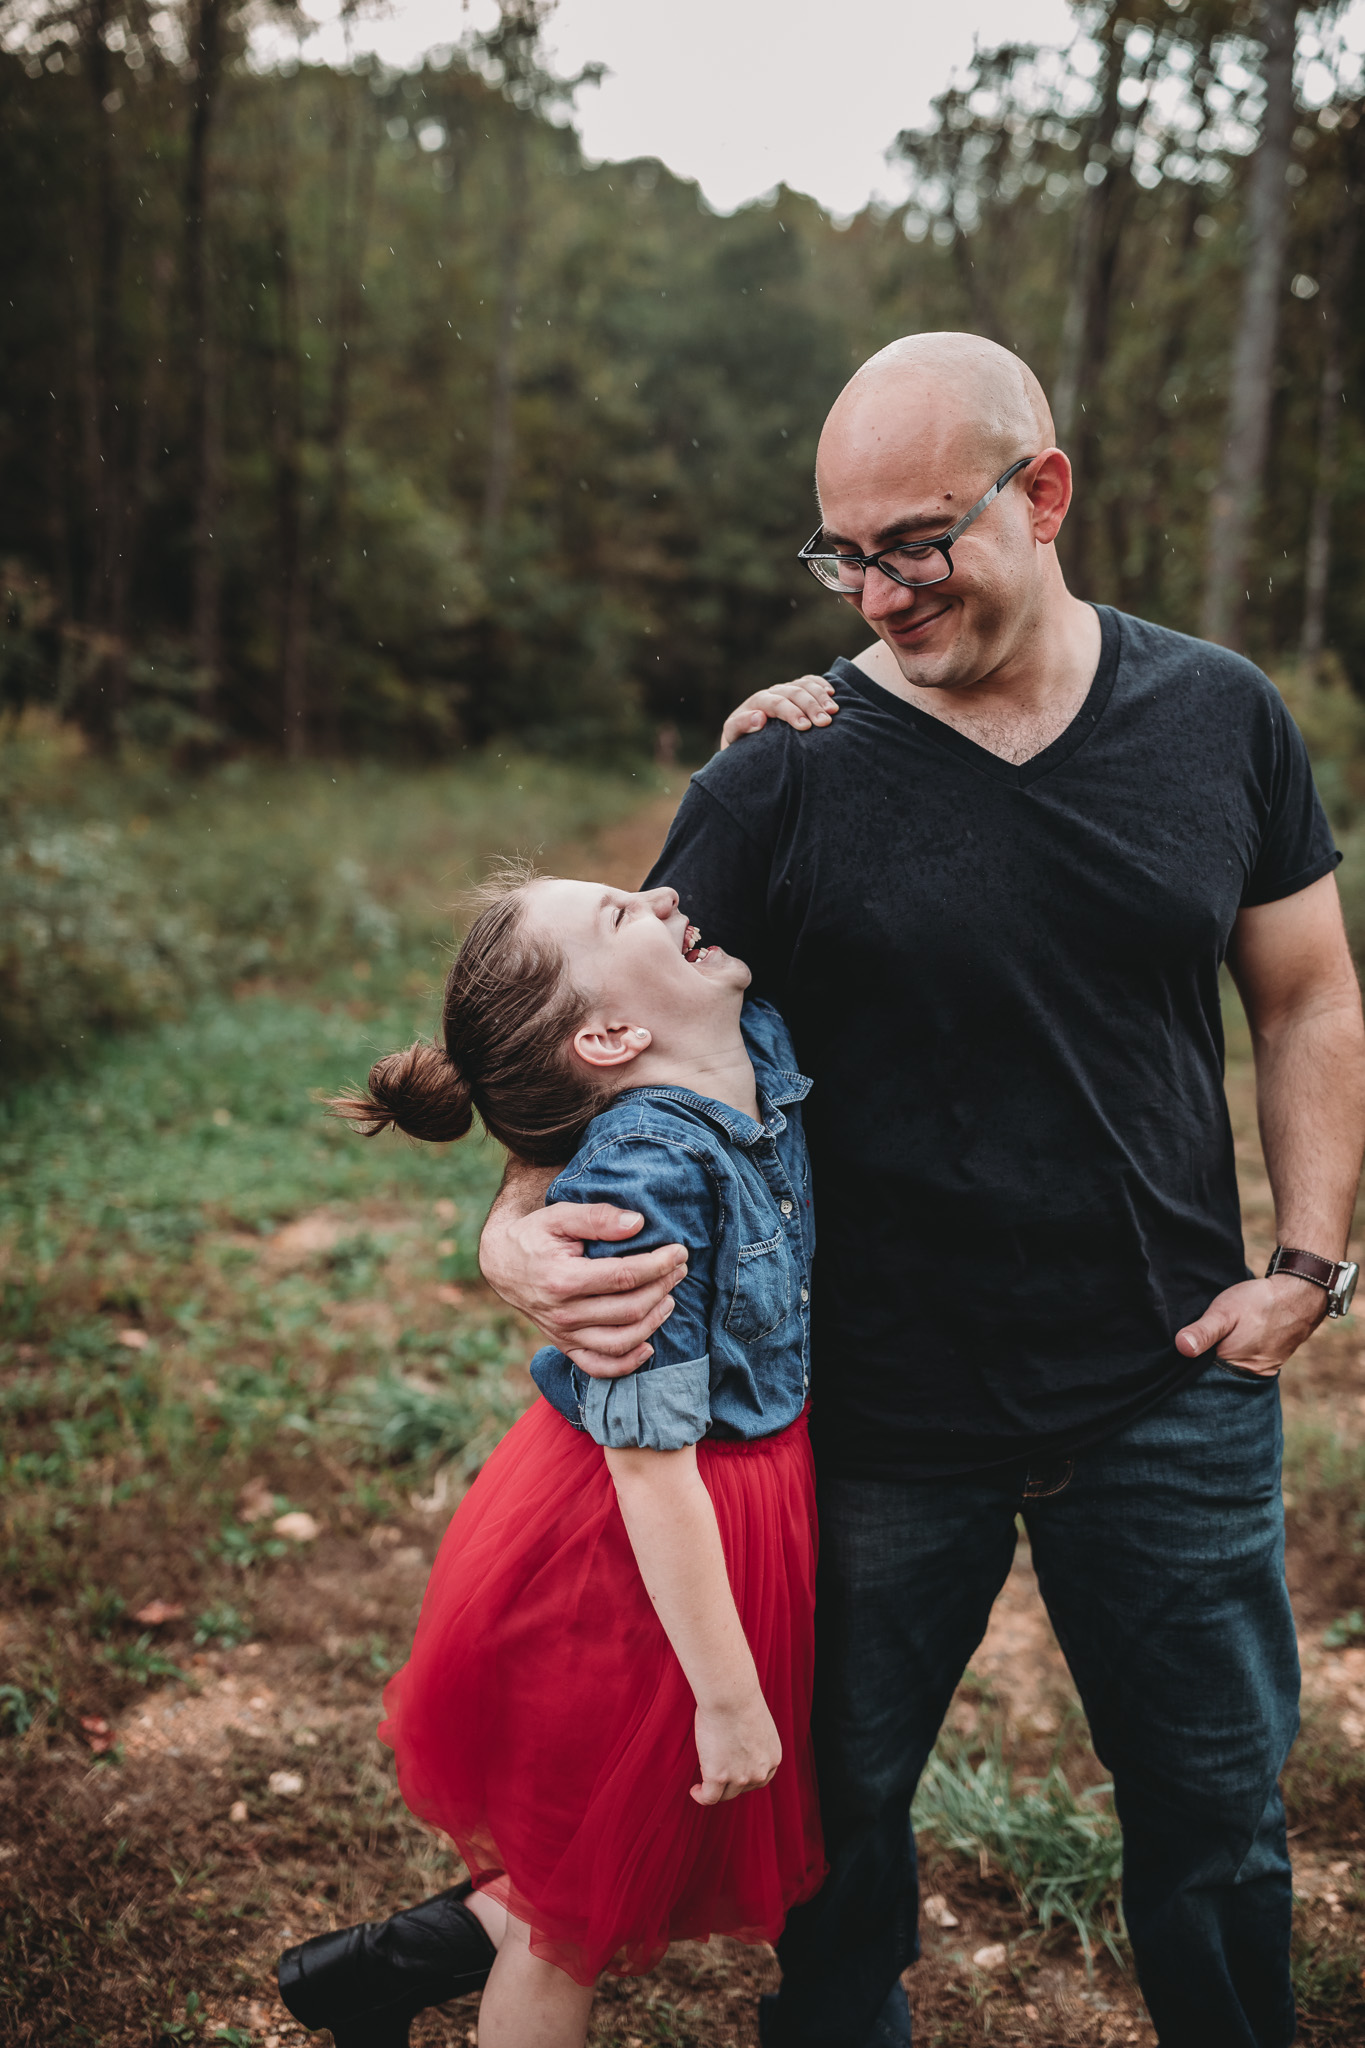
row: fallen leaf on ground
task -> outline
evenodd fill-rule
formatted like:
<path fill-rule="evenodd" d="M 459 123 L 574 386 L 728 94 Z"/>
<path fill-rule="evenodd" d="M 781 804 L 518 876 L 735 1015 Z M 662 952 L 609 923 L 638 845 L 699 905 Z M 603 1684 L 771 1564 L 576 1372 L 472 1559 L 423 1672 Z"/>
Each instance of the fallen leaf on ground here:
<path fill-rule="evenodd" d="M 135 1612 L 131 1618 L 141 1625 L 152 1627 L 183 1617 L 185 1610 L 184 1604 L 154 1599 Z"/>
<path fill-rule="evenodd" d="M 81 1716 L 80 1724 L 92 1753 L 99 1755 L 107 1753 L 113 1746 L 116 1738 L 110 1725 L 103 1717 L 93 1716 Z"/>
<path fill-rule="evenodd" d="M 983 1946 L 973 1954 L 972 1961 L 975 1966 L 984 1970 L 996 1970 L 1006 1966 L 1008 1959 L 1008 1950 L 1002 1942 Z"/>
<path fill-rule="evenodd" d="M 431 1291 L 434 1299 L 447 1306 L 460 1306 L 464 1300 L 464 1290 L 455 1284 L 441 1284 L 433 1287 Z"/>
<path fill-rule="evenodd" d="M 136 1328 L 126 1328 L 118 1333 L 117 1341 L 121 1345 L 131 1349 L 138 1350 L 145 1348 L 150 1341 L 149 1333 L 144 1330 Z"/>
<path fill-rule="evenodd" d="M 925 1918 L 938 1927 L 947 1929 L 957 1927 L 960 1923 L 958 1918 L 949 1908 L 945 1897 L 939 1893 L 926 1898 L 923 1903 L 923 1911 Z"/>
<path fill-rule="evenodd" d="M 262 1476 L 254 1476 L 245 1483 L 237 1496 L 236 1511 L 238 1520 L 247 1523 L 263 1519 L 274 1513 L 275 1503 L 273 1491 Z"/>
<path fill-rule="evenodd" d="M 229 1820 L 235 1824 L 244 1823 L 248 1818 L 248 1809 L 245 1801 L 239 1800 L 233 1803 L 229 1812 Z"/>
<path fill-rule="evenodd" d="M 281 1770 L 270 1773 L 267 1783 L 270 1792 L 281 1797 L 295 1797 L 302 1793 L 304 1785 L 303 1777 L 297 1773 Z"/>
<path fill-rule="evenodd" d="M 315 1540 L 320 1533 L 320 1525 L 312 1515 L 305 1511 L 297 1510 L 284 1513 L 272 1522 L 272 1531 L 276 1536 L 298 1543 L 307 1543 Z"/>

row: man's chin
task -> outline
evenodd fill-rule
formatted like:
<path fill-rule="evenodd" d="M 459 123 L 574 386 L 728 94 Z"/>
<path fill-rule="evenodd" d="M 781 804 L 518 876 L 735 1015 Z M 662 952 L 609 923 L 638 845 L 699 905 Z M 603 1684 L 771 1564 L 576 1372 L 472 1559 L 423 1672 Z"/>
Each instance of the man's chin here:
<path fill-rule="evenodd" d="M 898 669 L 906 682 L 919 689 L 955 689 L 972 680 L 969 668 L 961 659 L 959 650 L 925 649 L 919 653 L 912 653 L 893 646 L 892 650 Z"/>

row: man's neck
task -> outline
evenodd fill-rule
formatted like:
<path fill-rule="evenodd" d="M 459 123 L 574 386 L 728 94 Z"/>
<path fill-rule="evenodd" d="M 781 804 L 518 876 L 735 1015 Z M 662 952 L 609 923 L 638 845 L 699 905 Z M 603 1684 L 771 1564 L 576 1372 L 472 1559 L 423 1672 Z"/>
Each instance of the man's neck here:
<path fill-rule="evenodd" d="M 884 688 L 956 730 L 999 758 L 1020 766 L 1041 753 L 1067 730 L 1085 702 L 1098 666 L 1101 641 L 1098 617 L 1092 607 L 1065 594 L 1023 659 L 1015 659 L 979 680 L 950 687 L 923 688 L 908 681 L 890 649 L 880 640 L 856 657 L 856 665 Z"/>

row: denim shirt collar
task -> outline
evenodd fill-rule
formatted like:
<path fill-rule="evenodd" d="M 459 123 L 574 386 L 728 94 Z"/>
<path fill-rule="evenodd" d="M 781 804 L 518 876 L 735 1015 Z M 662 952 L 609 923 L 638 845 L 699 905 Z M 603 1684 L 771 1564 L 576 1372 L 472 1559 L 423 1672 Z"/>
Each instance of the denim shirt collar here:
<path fill-rule="evenodd" d="M 723 1132 L 734 1143 L 748 1148 L 765 1138 L 781 1135 L 788 1126 L 781 1109 L 804 1100 L 812 1088 L 812 1080 L 797 1071 L 779 1068 L 755 1055 L 750 1047 L 760 1108 L 763 1112 L 761 1123 L 737 1109 L 683 1087 L 659 1084 L 625 1092 L 641 1101 L 663 1099 L 685 1103 Z"/>

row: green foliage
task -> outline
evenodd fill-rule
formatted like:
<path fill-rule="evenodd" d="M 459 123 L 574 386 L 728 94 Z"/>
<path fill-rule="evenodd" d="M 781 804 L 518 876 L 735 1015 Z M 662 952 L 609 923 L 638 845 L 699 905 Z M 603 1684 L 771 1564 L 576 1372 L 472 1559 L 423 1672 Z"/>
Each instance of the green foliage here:
<path fill-rule="evenodd" d="M 154 1646 L 151 1632 L 144 1632 L 132 1643 L 104 1646 L 95 1652 L 98 1660 L 114 1671 L 125 1675 L 144 1688 L 154 1679 L 169 1679 L 189 1683 L 189 1675 L 169 1656 Z"/>
<path fill-rule="evenodd" d="M 397 1464 L 416 1462 L 452 1464 L 461 1475 L 474 1471 L 518 1412 L 522 1401 L 508 1389 L 507 1368 L 524 1350 L 524 1337 L 511 1318 L 500 1318 L 493 1322 L 463 1326 L 452 1341 L 440 1340 L 404 1349 L 423 1353 L 423 1371 L 386 1372 L 353 1382 L 333 1413 L 332 1424 L 376 1459 Z"/>
<path fill-rule="evenodd" d="M 0 508 L 0 703 L 56 703 L 107 744 L 122 734 L 200 760 L 236 740 L 428 754 L 509 731 L 534 748 L 619 751 L 667 720 L 707 743 L 739 687 L 823 664 L 861 638 L 854 616 L 819 592 L 792 558 L 815 519 L 809 480 L 820 416 L 853 365 L 899 332 L 967 327 L 1017 348 L 1053 391 L 1075 370 L 1081 407 L 1067 436 L 1084 485 L 1062 543 L 1081 591 L 1187 628 L 1195 625 L 1245 253 L 1248 130 L 1260 119 L 1260 87 L 1244 7 L 1225 0 L 1086 6 L 1073 50 L 1045 58 L 1021 42 L 982 50 L 897 146 L 912 194 L 842 225 L 786 189 L 718 219 L 691 185 L 652 160 L 590 166 L 564 116 L 577 86 L 547 73 L 533 33 L 472 38 L 402 75 L 379 66 L 251 68 L 231 9 L 224 91 L 212 110 L 207 245 L 185 217 L 184 159 L 196 80 L 174 14 L 113 8 L 98 52 L 84 16 L 44 5 L 23 12 L 0 59 L 0 171 L 14 223 L 0 251 L 6 322 L 0 416 L 11 485 Z M 1357 181 L 1358 111 L 1345 69 L 1329 105 L 1297 110 L 1271 461 L 1250 581 L 1252 646 L 1270 654 L 1299 641 L 1329 278 L 1342 191 Z M 1361 437 L 1351 408 L 1343 420 L 1329 628 L 1354 683 L 1365 665 Z M 195 543 L 204 388 L 185 292 L 191 248 L 207 259 L 224 445 L 212 542 Z M 207 688 L 193 618 L 206 569 L 221 590 L 221 672 Z M 1359 279 L 1344 289 L 1347 392 L 1359 380 Z M 97 65 L 114 85 L 103 101 L 89 89 Z"/>
<path fill-rule="evenodd" d="M 30 1730 L 41 1707 L 56 1708 L 58 1695 L 51 1687 L 40 1687 L 36 1693 L 28 1691 L 13 1683 L 0 1684 L 0 1732 L 20 1738 Z"/>
<path fill-rule="evenodd" d="M 253 1632 L 253 1625 L 250 1617 L 226 1602 L 213 1602 L 194 1617 L 193 1628 L 193 1642 L 200 1648 L 211 1646 L 226 1649 L 234 1648 L 250 1640 Z"/>
<path fill-rule="evenodd" d="M 914 1807 L 916 1825 L 952 1852 L 978 1861 L 988 1857 L 1009 1879 L 1022 1905 L 1046 1935 L 1055 1922 L 1074 1928 L 1090 1970 L 1098 1943 L 1123 1965 L 1125 1937 L 1119 1891 L 1122 1867 L 1121 1837 L 1106 1785 L 1075 1793 L 1056 1761 L 1042 1779 L 1015 1779 L 996 1732 L 979 1755 L 955 1737 L 943 1737 L 921 1780 Z"/>
<path fill-rule="evenodd" d="M 115 771 L 80 757 L 65 737 L 39 725 L 0 743 L 0 1060 L 7 1082 L 54 1064 L 75 1066 L 111 1028 L 185 1015 L 198 999 L 255 981 L 319 981 L 353 998 L 366 982 L 376 992 L 439 987 L 453 901 L 495 849 L 538 850 L 638 801 L 641 777 L 625 771 L 571 774 L 561 766 L 500 754 L 424 774 L 338 766 L 293 773 L 237 761 L 194 783 L 172 780 L 153 757 Z M 224 1092 L 206 1108 L 234 1117 L 241 1107 Z M 432 1003 L 421 1018 L 426 1031 L 435 1023 Z"/>
<path fill-rule="evenodd" d="M 212 1549 L 240 1573 L 246 1573 L 265 1562 L 287 1556 L 290 1547 L 287 1541 L 272 1534 L 269 1526 L 247 1525 L 234 1521 L 224 1521 Z"/>
<path fill-rule="evenodd" d="M 1292 1978 L 1300 2025 L 1299 2037 L 1313 2048 L 1353 2048 L 1365 2028 L 1365 1949 L 1350 1928 L 1308 1930 L 1301 1924 L 1296 1927 L 1292 1953 Z"/>
<path fill-rule="evenodd" d="M 1334 1650 L 1344 1648 L 1365 1638 L 1365 1617 L 1359 1609 L 1353 1609 L 1348 1613 L 1337 1618 L 1323 1631 L 1322 1640 L 1324 1647 Z"/>
<path fill-rule="evenodd" d="M 0 410 L 16 489 L 0 520 L 10 630 L 0 645 L 0 703 L 56 702 L 89 726 L 202 759 L 229 739 L 281 740 L 291 660 L 309 743 L 422 755 L 509 732 L 526 745 L 596 755 L 640 747 L 662 717 L 710 736 L 739 679 L 771 677 L 857 643 L 858 631 L 792 559 L 812 523 L 810 477 L 819 416 L 856 356 L 906 322 L 918 282 L 939 264 L 908 249 L 897 220 L 862 222 L 857 256 L 818 206 L 791 193 L 723 220 L 657 162 L 590 167 L 554 109 L 572 95 L 536 68 L 536 89 L 491 79 L 487 51 L 471 45 L 408 75 L 306 66 L 285 77 L 239 66 L 215 114 L 211 154 L 215 322 L 222 370 L 223 489 L 210 552 L 222 592 L 223 673 L 209 702 L 193 643 L 198 357 L 177 290 L 147 291 L 147 276 L 180 277 L 187 238 L 181 172 L 193 81 L 174 47 L 139 17 L 135 65 L 109 53 L 123 103 L 113 131 L 90 106 L 85 54 L 64 36 L 56 70 L 37 16 L 0 64 L 0 175 L 27 227 L 0 250 L 0 283 L 12 308 Z M 92 570 L 101 522 L 65 438 L 79 419 L 95 434 L 105 477 L 125 481 L 123 533 L 137 559 L 132 653 L 112 642 L 110 588 Z M 111 146 L 114 234 L 92 234 L 90 167 Z M 81 287 L 103 258 L 108 326 L 92 332 Z M 109 411 L 90 420 L 90 355 L 109 366 Z M 119 426 L 155 404 L 156 432 L 139 455 Z M 55 492 L 66 509 L 55 524 L 18 512 Z"/>

